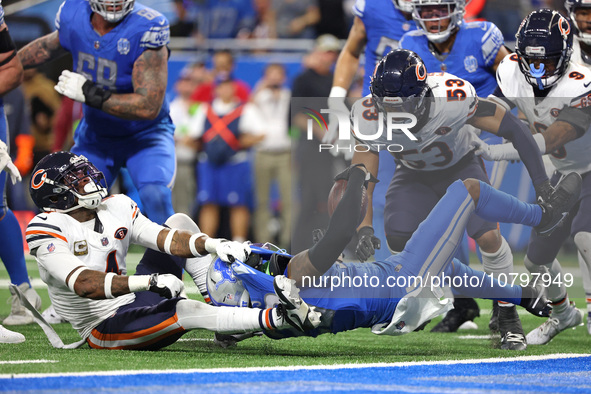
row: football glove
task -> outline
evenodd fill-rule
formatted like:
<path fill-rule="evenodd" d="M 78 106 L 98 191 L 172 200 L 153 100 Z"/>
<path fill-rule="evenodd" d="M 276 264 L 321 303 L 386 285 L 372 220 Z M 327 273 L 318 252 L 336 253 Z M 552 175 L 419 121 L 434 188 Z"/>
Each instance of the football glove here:
<path fill-rule="evenodd" d="M 370 226 L 365 226 L 360 229 L 357 234 L 359 239 L 355 252 L 358 259 L 362 262 L 367 260 L 375 254 L 375 250 L 381 248 L 381 243 L 380 239 L 374 236 L 374 229 Z"/>
<path fill-rule="evenodd" d="M 208 253 L 216 253 L 222 261 L 232 263 L 237 260 L 244 262 L 246 261 L 251 252 L 251 248 L 247 242 L 242 243 L 219 238 L 208 238 L 205 242 L 205 248 Z"/>
<path fill-rule="evenodd" d="M 8 153 L 7 145 L 2 141 L 0 139 L 0 171 L 5 170 L 9 175 L 13 184 L 22 180 L 21 176 L 18 170 L 14 164 L 13 164 L 9 154 Z"/>
<path fill-rule="evenodd" d="M 149 283 L 148 290 L 156 293 L 168 299 L 181 296 L 184 290 L 184 285 L 182 281 L 175 276 L 171 274 L 151 274 Z"/>
<path fill-rule="evenodd" d="M 108 90 L 103 89 L 97 86 L 92 81 L 88 80 L 82 75 L 65 69 L 59 77 L 58 83 L 55 87 L 55 90 L 59 93 L 79 102 L 82 102 L 94 108 L 102 109 L 103 103 L 113 94 Z"/>

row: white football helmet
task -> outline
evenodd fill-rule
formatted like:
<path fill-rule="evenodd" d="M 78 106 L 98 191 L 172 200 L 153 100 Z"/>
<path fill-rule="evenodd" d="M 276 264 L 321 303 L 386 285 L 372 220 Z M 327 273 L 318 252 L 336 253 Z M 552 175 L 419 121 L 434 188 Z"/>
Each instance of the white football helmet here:
<path fill-rule="evenodd" d="M 439 43 L 446 41 L 454 30 L 462 23 L 465 11 L 466 0 L 412 0 L 412 16 L 418 28 L 422 30 L 430 42 Z M 449 18 L 449 23 L 446 29 L 435 32 L 429 32 L 429 29 L 426 27 L 425 22 L 440 22 Z M 442 6 L 442 11 L 440 16 L 434 16 L 426 17 L 421 16 L 421 11 L 426 7 L 433 7 L 435 6 Z"/>
<path fill-rule="evenodd" d="M 250 297 L 248 292 L 240 279 L 236 278 L 230 265 L 216 256 L 213 263 L 209 266 L 206 283 L 208 293 L 213 304 L 217 306 L 227 306 L 248 307 L 250 304 Z"/>
<path fill-rule="evenodd" d="M 107 21 L 113 23 L 119 22 L 121 20 L 129 13 L 133 10 L 134 6 L 135 0 L 89 0 L 92 11 L 100 15 Z"/>

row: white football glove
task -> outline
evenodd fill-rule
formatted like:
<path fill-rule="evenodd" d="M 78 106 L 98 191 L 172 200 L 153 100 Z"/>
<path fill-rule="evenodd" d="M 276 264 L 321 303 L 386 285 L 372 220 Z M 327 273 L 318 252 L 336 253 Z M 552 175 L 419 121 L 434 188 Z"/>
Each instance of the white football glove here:
<path fill-rule="evenodd" d="M 477 149 L 473 152 L 478 156 L 480 156 L 484 159 L 490 161 L 504 161 L 502 160 L 514 161 L 521 160 L 518 152 L 515 148 L 512 143 L 505 143 L 499 144 L 489 145 L 479 139 L 478 141 L 474 141 L 470 144 Z"/>
<path fill-rule="evenodd" d="M 150 274 L 150 280 L 148 290 L 156 293 L 166 298 L 172 298 L 182 296 L 184 296 L 184 283 L 173 274 Z"/>
<path fill-rule="evenodd" d="M 335 145 L 336 146 L 328 151 L 334 156 L 337 157 L 342 154 L 346 160 L 351 160 L 354 152 L 352 146 L 354 143 L 349 133 L 347 134 L 350 139 L 344 140 L 339 140 L 339 120 L 337 116 L 333 114 L 329 114 L 328 121 L 328 129 L 322 140 L 322 143 Z M 332 89 L 327 103 L 329 109 L 341 112 L 348 115 L 350 111 L 345 102 L 347 90 L 343 88 L 334 86 Z M 337 149 L 337 147 L 341 147 L 343 149 Z M 351 147 L 350 151 L 347 149 Z"/>
<path fill-rule="evenodd" d="M 87 79 L 82 75 L 65 69 L 59 77 L 58 84 L 54 88 L 57 92 L 79 102 L 85 103 L 85 96 L 83 92 L 82 88 Z"/>
<path fill-rule="evenodd" d="M 251 252 L 251 248 L 247 242 L 241 243 L 219 238 L 208 238 L 205 242 L 205 250 L 210 253 L 216 253 L 224 262 L 233 263 L 236 259 L 243 263 L 247 259 Z"/>
<path fill-rule="evenodd" d="M 14 164 L 13 164 L 9 154 L 8 153 L 7 145 L 2 141 L 0 139 L 0 171 L 5 170 L 9 175 L 13 185 L 22 180 L 20 173 Z"/>

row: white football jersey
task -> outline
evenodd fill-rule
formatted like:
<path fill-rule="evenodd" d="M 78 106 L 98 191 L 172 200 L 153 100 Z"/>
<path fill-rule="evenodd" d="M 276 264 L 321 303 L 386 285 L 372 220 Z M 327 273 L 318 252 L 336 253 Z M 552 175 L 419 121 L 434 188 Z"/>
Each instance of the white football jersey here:
<path fill-rule="evenodd" d="M 556 119 L 562 109 L 568 106 L 581 108 L 591 106 L 591 70 L 571 61 L 565 73 L 551 89 L 545 98 L 535 98 L 533 88 L 525 79 L 519 68 L 517 55 L 513 54 L 504 58 L 497 70 L 497 82 L 505 98 L 515 104 L 526 117 L 533 132 L 537 133 L 544 132 Z M 549 155 L 552 164 L 564 174 L 575 171 L 582 174 L 591 170 L 591 133 L 588 129 L 581 137 L 569 142 Z"/>
<path fill-rule="evenodd" d="M 467 81 L 447 73 L 430 73 L 427 81 L 432 90 L 433 96 L 430 100 L 429 121 L 414 136 L 417 140 L 413 141 L 403 131 L 394 129 L 389 139 L 388 136 L 385 116 L 382 117 L 382 133 L 374 140 L 370 140 L 366 136 L 378 135 L 380 125 L 378 111 L 374 106 L 370 94 L 353 105 L 351 112 L 352 120 L 357 119 L 360 134 L 356 135 L 354 126 L 353 135 L 360 144 L 367 145 L 371 151 L 385 150 L 390 146 L 389 150 L 399 162 L 411 169 L 425 171 L 441 170 L 452 166 L 473 149 L 472 142 L 477 139 L 477 129 L 465 123 L 476 111 L 478 100 L 473 86 Z M 401 150 L 395 154 L 392 150 Z"/>
<path fill-rule="evenodd" d="M 78 296 L 67 285 L 65 281 L 67 275 L 77 266 L 83 265 L 92 270 L 125 275 L 127 273 L 126 260 L 127 251 L 131 243 L 139 243 L 138 237 L 142 230 L 153 223 L 141 214 L 135 202 L 125 195 L 116 195 L 105 198 L 97 210 L 97 219 L 82 223 L 67 214 L 53 212 L 39 214 L 32 219 L 26 230 L 26 237 L 30 250 L 37 249 L 36 256 L 41 278 L 48 286 L 49 295 L 57 313 L 70 322 L 83 338 L 88 337 L 92 329 L 105 319 L 109 317 L 121 306 L 133 302 L 136 296 L 132 293 L 111 299 L 95 300 Z M 74 256 L 73 261 L 61 261 L 53 256 L 68 251 Z"/>

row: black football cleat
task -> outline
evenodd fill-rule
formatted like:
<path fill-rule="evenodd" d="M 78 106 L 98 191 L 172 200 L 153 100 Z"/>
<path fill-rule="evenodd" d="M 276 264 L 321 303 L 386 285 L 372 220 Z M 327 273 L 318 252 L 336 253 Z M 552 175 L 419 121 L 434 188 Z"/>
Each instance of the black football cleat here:
<path fill-rule="evenodd" d="M 450 310 L 447 314 L 431 331 L 437 333 L 437 332 L 441 333 L 456 332 L 463 323 L 467 321 L 471 321 L 480 315 L 479 307 L 473 298 L 454 298 L 454 309 Z"/>
<path fill-rule="evenodd" d="M 578 201 L 582 186 L 582 178 L 577 172 L 571 172 L 562 178 L 551 194 L 547 201 L 539 201 L 538 203 L 542 210 L 542 218 L 540 222 L 534 229 L 538 235 L 543 237 L 548 236 L 563 222 L 574 205 Z"/>
<path fill-rule="evenodd" d="M 499 306 L 499 328 L 501 335 L 501 349 L 506 350 L 515 350 L 519 351 L 526 350 L 527 344 L 520 320 L 515 305 L 509 307 L 503 306 Z"/>

